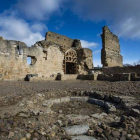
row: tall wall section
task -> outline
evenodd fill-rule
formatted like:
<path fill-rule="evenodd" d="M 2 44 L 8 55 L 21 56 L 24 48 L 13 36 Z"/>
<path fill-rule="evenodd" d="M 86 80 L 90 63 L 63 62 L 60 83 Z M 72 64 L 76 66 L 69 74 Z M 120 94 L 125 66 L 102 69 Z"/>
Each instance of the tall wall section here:
<path fill-rule="evenodd" d="M 120 53 L 120 46 L 118 37 L 111 32 L 110 31 L 108 27 L 104 26 L 103 28 L 103 32 L 101 36 L 102 38 L 102 43 L 101 58 L 101 62 L 103 65 L 103 67 L 113 67 L 118 66 L 122 67 L 123 65 L 123 59 Z"/>

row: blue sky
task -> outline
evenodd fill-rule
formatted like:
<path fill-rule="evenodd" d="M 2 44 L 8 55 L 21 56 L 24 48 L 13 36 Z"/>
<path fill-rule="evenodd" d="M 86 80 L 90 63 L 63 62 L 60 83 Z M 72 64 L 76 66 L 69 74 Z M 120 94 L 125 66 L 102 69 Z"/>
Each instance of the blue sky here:
<path fill-rule="evenodd" d="M 7 39 L 19 40 L 25 42 L 29 46 L 33 45 L 36 41 L 43 40 L 47 31 L 52 31 L 57 33 L 62 34 L 74 39 L 80 39 L 83 47 L 91 48 L 93 52 L 93 58 L 94 66 L 101 65 L 101 56 L 100 52 L 102 47 L 101 37 L 100 37 L 102 30 L 102 26 L 108 26 L 112 32 L 119 36 L 121 48 L 121 54 L 123 55 L 124 63 L 132 63 L 138 61 L 140 58 L 140 0 L 131 1 L 133 0 L 105 0 L 57 0 L 1 0 L 0 7 L 0 35 Z"/>

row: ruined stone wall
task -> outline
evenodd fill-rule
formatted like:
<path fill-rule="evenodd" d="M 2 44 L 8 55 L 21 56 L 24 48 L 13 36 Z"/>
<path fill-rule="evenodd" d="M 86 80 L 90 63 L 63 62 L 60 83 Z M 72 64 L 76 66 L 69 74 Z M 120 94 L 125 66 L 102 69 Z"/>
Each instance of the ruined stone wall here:
<path fill-rule="evenodd" d="M 126 73 L 138 73 L 136 74 L 140 75 L 140 65 L 136 66 L 124 67 L 118 67 L 104 68 L 102 69 L 103 73 L 108 75 L 113 74 Z"/>
<path fill-rule="evenodd" d="M 76 51 L 78 60 L 77 63 L 77 67 L 78 71 L 77 69 L 78 74 L 88 74 L 88 69 L 92 69 L 93 67 L 93 61 L 92 52 L 91 50 L 86 48 L 82 48 L 80 40 L 76 39 L 71 39 L 65 36 L 57 34 L 52 32 L 48 32 L 46 35 L 45 41 L 46 40 L 48 42 L 52 42 L 56 44 L 60 45 L 60 47 L 61 51 L 65 54 L 66 51 L 72 48 L 72 49 Z"/>
<path fill-rule="evenodd" d="M 89 49 L 85 48 L 81 49 L 83 50 L 83 54 L 85 55 L 83 55 L 86 66 L 88 69 L 92 69 L 93 67 L 93 62 L 92 51 Z"/>
<path fill-rule="evenodd" d="M 59 48 L 54 46 L 50 46 L 48 49 L 48 50 L 47 54 L 48 53 L 46 65 L 45 70 L 46 68 L 46 75 L 58 74 L 59 73 L 64 74 L 62 64 L 63 66 L 64 55 L 60 50 Z"/>
<path fill-rule="evenodd" d="M 47 42 L 51 42 L 63 47 L 80 47 L 81 49 L 81 44 L 80 40 L 76 39 L 72 39 L 67 37 L 66 36 L 51 32 L 47 32 L 45 38 L 45 39 Z"/>
<path fill-rule="evenodd" d="M 62 35 L 51 32 L 47 32 L 45 39 L 47 41 L 49 41 L 57 44 L 61 46 L 65 46 L 72 47 L 72 46 L 74 42 L 74 40 Z"/>
<path fill-rule="evenodd" d="M 25 43 L 17 41 L 4 40 L 1 36 L 0 41 L 0 80 L 22 80 L 29 74 L 37 74 L 40 79 L 50 77 L 59 73 L 63 75 L 65 71 L 64 70 L 63 68 L 65 59 L 65 52 L 69 50 L 69 49 L 73 49 L 77 54 L 77 74 L 87 74 L 89 69 L 93 68 L 92 53 L 91 49 L 87 49 L 81 48 L 81 44 L 80 44 L 79 40 L 75 40 L 76 47 L 72 47 L 67 44 L 67 46 L 63 46 L 59 45 L 55 41 L 50 43 L 50 41 L 43 40 L 38 42 L 34 45 L 32 47 L 28 47 Z M 31 65 L 27 64 L 27 57 L 30 57 L 32 61 L 31 60 Z"/>
<path fill-rule="evenodd" d="M 25 78 L 27 74 L 38 74 L 39 77 L 49 77 L 54 74 L 60 73 L 63 74 L 62 65 L 64 57 L 64 54 L 60 51 L 58 47 L 52 46 L 49 47 L 46 54 L 43 50 L 43 48 L 34 46 L 32 47 L 27 47 L 24 43 L 20 42 L 19 41 L 20 45 L 21 51 L 19 55 L 18 44 L 19 43 L 15 41 L 1 40 L 0 40 L 0 45 L 1 43 L 0 50 L 0 69 L 1 79 L 8 80 L 18 80 L 23 79 Z M 34 64 L 30 65 L 27 64 L 27 57 L 32 57 L 36 60 Z"/>
<path fill-rule="evenodd" d="M 118 66 L 122 67 L 123 65 L 122 60 L 123 62 L 122 56 L 120 54 L 120 46 L 118 37 L 111 32 L 110 32 L 109 28 L 105 26 L 104 28 L 103 26 L 103 32 L 101 36 L 102 38 L 102 47 L 103 47 L 101 51 L 101 61 L 103 65 L 103 67 L 111 67 Z"/>
<path fill-rule="evenodd" d="M 61 52 L 57 46 L 54 46 L 52 45 L 48 47 L 47 52 L 45 52 L 44 53 L 43 48 L 39 47 L 34 47 L 28 48 L 28 51 L 27 56 L 31 56 L 36 57 L 37 60 L 35 64 L 31 65 L 29 65 L 30 69 L 30 73 L 33 74 L 38 74 L 40 78 L 41 77 L 51 77 L 49 76 L 54 75 L 58 73 L 62 73 L 63 75 L 62 67 L 64 56 L 63 52 L 62 54 Z"/>
<path fill-rule="evenodd" d="M 83 49 L 77 50 L 78 58 L 78 63 L 79 65 L 78 70 L 79 74 L 88 74 L 87 69 L 92 69 L 93 67 L 93 62 L 92 51 L 91 50 L 86 48 L 81 48 Z"/>
<path fill-rule="evenodd" d="M 7 80 L 10 79 L 14 79 L 21 78 L 23 74 L 22 71 L 28 71 L 26 66 L 24 67 L 23 55 L 19 55 L 19 51 L 17 45 L 18 47 L 18 42 L 15 41 L 11 41 L 5 40 L 1 38 L 0 41 L 0 74 L 1 74 L 3 79 Z M 21 42 L 19 43 L 21 43 L 23 47 L 22 51 L 24 54 L 24 48 L 26 48 L 25 44 Z"/>

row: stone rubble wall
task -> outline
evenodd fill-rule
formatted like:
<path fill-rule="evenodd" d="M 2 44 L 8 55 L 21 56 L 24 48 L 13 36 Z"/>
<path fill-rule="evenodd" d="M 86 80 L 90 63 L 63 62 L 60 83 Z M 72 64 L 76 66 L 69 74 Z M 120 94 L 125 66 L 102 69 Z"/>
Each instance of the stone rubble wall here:
<path fill-rule="evenodd" d="M 101 36 L 102 38 L 102 42 L 103 46 L 101 47 L 103 47 L 101 51 L 101 60 L 104 68 L 105 67 L 111 67 L 118 66 L 122 67 L 123 65 L 122 60 L 123 62 L 123 59 L 121 55 L 120 54 L 120 46 L 118 37 L 111 32 L 110 32 L 109 28 L 105 26 L 104 28 L 103 26 L 103 32 Z"/>
<path fill-rule="evenodd" d="M 81 48 L 79 40 L 76 40 L 75 43 L 76 47 L 72 47 L 68 45 L 72 44 L 72 40 L 70 41 L 69 39 L 69 42 L 66 47 L 58 45 L 55 41 L 51 40 L 52 41 L 51 43 L 45 40 L 37 42 L 36 44 L 31 47 L 28 47 L 25 43 L 17 41 L 10 40 L 6 40 L 1 37 L 0 38 L 0 80 L 24 80 L 25 76 L 29 74 L 35 75 L 37 74 L 39 79 L 49 79 L 49 77 L 53 77 L 53 75 L 62 74 L 63 76 L 64 72 L 63 67 L 65 56 L 65 52 L 70 49 L 72 49 L 76 51 L 77 55 L 77 61 L 78 59 L 77 66 L 77 74 L 86 74 L 88 73 L 88 69 L 93 68 L 92 51 L 88 49 Z M 32 62 L 31 65 L 27 64 L 27 60 L 28 56 L 32 58 Z M 82 51 L 82 55 L 80 54 Z M 35 81 L 37 78 L 36 76 Z"/>
<path fill-rule="evenodd" d="M 139 77 L 140 75 L 140 65 L 136 65 L 138 66 L 123 67 L 118 67 L 104 68 L 102 70 L 103 74 L 109 75 L 112 74 L 127 73 L 137 73 Z"/>
<path fill-rule="evenodd" d="M 59 46 L 70 47 L 81 47 L 81 43 L 80 40 L 76 39 L 72 39 L 67 37 L 66 36 L 51 32 L 47 32 L 45 38 L 46 41 L 51 42 L 52 42 L 59 45 Z"/>
<path fill-rule="evenodd" d="M 138 66 L 121 67 L 114 67 L 106 68 L 102 68 L 102 73 L 98 74 L 98 78 L 96 79 L 100 80 L 115 81 L 140 81 L 140 65 L 136 65 Z"/>
<path fill-rule="evenodd" d="M 86 48 L 81 48 L 83 49 L 77 50 L 78 57 L 79 69 L 79 73 L 77 74 L 88 74 L 88 70 L 87 72 L 86 69 L 92 69 L 93 67 L 93 58 L 92 51 L 90 49 Z"/>
<path fill-rule="evenodd" d="M 58 48 L 54 46 L 50 46 L 47 51 L 48 51 L 47 56 L 46 58 L 46 54 L 43 52 L 43 48 L 34 46 L 32 47 L 22 46 L 22 42 L 20 42 L 20 47 L 21 45 L 22 51 L 20 55 L 17 49 L 18 44 L 17 46 L 16 42 L 12 41 L 12 44 L 10 41 L 0 40 L 1 47 L 0 52 L 0 74 L 2 75 L 1 77 L 5 80 L 16 80 L 23 79 L 25 78 L 27 74 L 38 74 L 39 77 L 49 77 L 54 74 L 61 73 L 63 74 L 62 68 L 63 58 L 64 60 L 64 55 Z M 31 65 L 28 65 L 27 62 L 27 58 L 28 56 L 33 57 L 35 57 L 36 61 L 35 64 Z"/>
<path fill-rule="evenodd" d="M 131 74 L 129 73 L 121 73 L 123 74 L 118 74 L 108 75 L 102 74 L 98 74 L 97 80 L 110 81 L 131 81 L 132 79 L 131 78 Z M 135 81 L 135 79 L 132 80 Z"/>

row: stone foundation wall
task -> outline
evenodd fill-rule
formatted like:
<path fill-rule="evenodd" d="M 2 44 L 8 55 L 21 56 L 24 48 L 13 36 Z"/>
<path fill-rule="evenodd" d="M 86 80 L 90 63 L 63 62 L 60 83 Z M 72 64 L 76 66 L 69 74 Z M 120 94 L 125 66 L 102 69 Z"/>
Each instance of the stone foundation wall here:
<path fill-rule="evenodd" d="M 126 73 L 138 73 L 136 74 L 140 75 L 140 65 L 136 66 L 126 67 L 118 67 L 104 68 L 102 69 L 103 73 L 107 75 L 113 74 Z"/>

